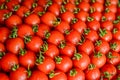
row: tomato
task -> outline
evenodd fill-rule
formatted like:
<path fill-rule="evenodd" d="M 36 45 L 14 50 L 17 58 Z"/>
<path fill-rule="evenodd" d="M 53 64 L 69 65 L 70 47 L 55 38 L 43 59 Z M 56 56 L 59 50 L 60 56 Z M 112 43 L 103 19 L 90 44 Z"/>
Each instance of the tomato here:
<path fill-rule="evenodd" d="M 86 53 L 82 52 L 77 52 L 79 53 L 75 53 L 73 57 L 73 66 L 78 68 L 82 70 L 85 70 L 88 66 L 90 63 L 90 59 L 88 55 Z"/>
<path fill-rule="evenodd" d="M 82 21 L 77 19 L 77 21 L 71 25 L 72 29 L 78 31 L 81 35 L 83 33 L 84 29 L 88 28 L 87 27 L 87 24 L 86 26 L 85 22 Z"/>
<path fill-rule="evenodd" d="M 99 34 L 100 38 L 108 42 L 110 42 L 112 39 L 112 35 L 111 31 L 104 29 L 99 29 Z"/>
<path fill-rule="evenodd" d="M 55 70 L 57 71 L 52 71 L 49 75 L 50 80 L 67 80 L 67 77 L 65 73 L 59 70 Z"/>
<path fill-rule="evenodd" d="M 32 73 L 32 74 L 28 80 L 48 80 L 48 79 L 47 75 L 44 75 L 46 74 L 38 70 L 34 70 Z"/>
<path fill-rule="evenodd" d="M 35 53 L 29 50 L 27 50 L 21 49 L 19 55 L 19 59 L 18 57 L 19 61 L 19 64 L 25 67 L 25 68 L 29 68 L 27 67 L 32 68 L 33 68 L 35 64 L 36 58 L 36 57 Z"/>
<path fill-rule="evenodd" d="M 0 63 L 1 67 L 2 70 L 6 72 L 10 72 L 13 68 L 14 70 L 18 64 L 18 59 L 16 55 L 12 53 L 6 53 L 2 58 Z"/>
<path fill-rule="evenodd" d="M 105 1 L 111 4 L 117 5 L 118 1 L 119 0 L 107 0 L 109 1 Z"/>
<path fill-rule="evenodd" d="M 111 5 L 106 5 L 105 10 L 107 9 L 112 12 L 115 13 L 117 12 L 117 6 L 113 4 L 109 4 Z"/>
<path fill-rule="evenodd" d="M 10 52 L 15 53 L 13 54 L 18 54 L 18 53 L 20 49 L 25 47 L 23 39 L 22 39 L 18 37 L 16 38 L 11 38 L 6 41 L 6 49 Z"/>
<path fill-rule="evenodd" d="M 85 38 L 93 42 L 96 42 L 94 41 L 98 40 L 99 36 L 97 32 L 93 30 L 91 30 L 88 28 L 86 29 L 85 29 L 83 34 L 85 35 Z"/>
<path fill-rule="evenodd" d="M 101 69 L 101 77 L 103 77 L 103 79 L 111 79 L 117 74 L 117 70 L 116 70 L 115 66 L 114 66 L 111 64 L 105 64 Z"/>
<path fill-rule="evenodd" d="M 11 15 L 10 17 L 6 19 L 5 23 L 7 27 L 11 29 L 12 28 L 15 26 L 22 24 L 22 19 L 17 15 Z"/>
<path fill-rule="evenodd" d="M 113 28 L 113 22 L 108 20 L 104 20 L 106 21 L 102 21 L 101 24 L 101 28 L 111 31 Z"/>
<path fill-rule="evenodd" d="M 100 80 L 100 70 L 93 64 L 89 64 L 88 68 L 85 70 L 85 76 L 87 80 Z"/>
<path fill-rule="evenodd" d="M 118 28 L 116 29 L 120 30 L 120 22 L 118 21 L 114 21 L 118 23 L 114 23 L 113 21 L 114 27 L 114 28 Z"/>
<path fill-rule="evenodd" d="M 112 30 L 113 34 L 113 39 L 120 40 L 120 30 L 116 29 L 118 28 L 113 28 L 113 32 Z"/>
<path fill-rule="evenodd" d="M 32 3 L 35 1 L 33 0 L 31 0 L 27 1 L 29 0 L 24 0 L 22 3 L 22 5 L 28 8 L 29 9 L 33 8 L 32 7 Z"/>
<path fill-rule="evenodd" d="M 27 71 L 24 67 L 20 67 L 14 71 L 11 71 L 10 74 L 10 80 L 17 80 L 22 79 L 23 80 L 27 80 Z"/>
<path fill-rule="evenodd" d="M 5 47 L 3 43 L 0 43 L 0 52 L 5 52 L 6 51 Z"/>
<path fill-rule="evenodd" d="M 46 74 L 48 74 L 55 69 L 55 63 L 53 59 L 51 57 L 43 56 L 40 55 L 38 59 L 37 60 L 37 67 L 38 69 Z"/>
<path fill-rule="evenodd" d="M 61 43 L 60 41 L 59 50 L 60 54 L 65 55 L 71 57 L 73 56 L 76 49 L 75 45 L 71 44 L 73 43 L 63 41 Z"/>
<path fill-rule="evenodd" d="M 71 30 L 69 31 L 65 31 L 66 36 L 65 37 L 66 41 L 67 41 L 75 45 L 77 45 L 80 40 L 81 40 L 81 36 L 80 33 L 75 30 Z"/>
<path fill-rule="evenodd" d="M 71 69 L 67 75 L 68 79 L 69 80 L 85 80 L 85 75 L 84 73 L 81 69 L 77 68 L 73 69 L 75 68 Z"/>
<path fill-rule="evenodd" d="M 39 6 L 35 6 L 33 10 L 32 9 L 32 13 L 34 13 L 40 16 L 44 13 L 44 11 L 43 7 Z M 32 3 L 35 4 L 37 3 Z"/>
<path fill-rule="evenodd" d="M 9 80 L 9 77 L 4 73 L 0 72 L 0 74 L 1 80 Z"/>
<path fill-rule="evenodd" d="M 106 61 L 106 57 L 105 54 L 104 54 L 100 52 L 94 52 L 90 57 L 92 65 L 93 64 L 98 68 L 100 68 L 105 65 Z"/>
<path fill-rule="evenodd" d="M 101 53 L 106 54 L 109 52 L 110 48 L 110 46 L 108 42 L 104 40 L 97 40 L 95 43 L 95 49 L 96 51 L 100 51 Z"/>
<path fill-rule="evenodd" d="M 7 39 L 9 35 L 10 31 L 7 27 L 0 27 L 0 42 L 4 43 Z"/>
<path fill-rule="evenodd" d="M 75 12 L 74 11 L 76 8 L 77 7 L 73 4 L 69 2 L 64 5 L 66 10 L 71 12 Z"/>
<path fill-rule="evenodd" d="M 105 1 L 103 0 L 94 0 L 96 1 L 92 0 L 90 1 L 93 3 L 98 2 L 102 4 L 104 4 Z"/>
<path fill-rule="evenodd" d="M 120 75 L 120 65 L 119 63 L 116 67 L 118 75 L 119 73 Z"/>
<path fill-rule="evenodd" d="M 55 45 L 59 45 L 61 41 L 63 41 L 65 39 L 63 34 L 60 32 L 56 30 L 51 31 L 50 33 L 46 33 L 45 36 L 49 44 L 50 43 L 51 43 Z M 49 36 L 49 34 L 50 34 L 50 35 Z"/>
<path fill-rule="evenodd" d="M 79 44 L 77 48 L 79 50 L 77 51 L 84 52 L 88 55 L 90 55 L 94 50 L 94 46 L 92 42 L 93 41 L 91 41 L 87 39 L 86 40 L 80 43 Z"/>
<path fill-rule="evenodd" d="M 47 6 L 45 5 L 50 1 L 46 0 L 38 0 L 38 5 L 39 5 L 43 7 Z"/>
<path fill-rule="evenodd" d="M 24 20 L 26 24 L 32 25 L 36 25 L 40 23 L 40 19 L 38 15 L 33 13 L 33 14 L 28 15 L 25 19 L 26 20 Z"/>
<path fill-rule="evenodd" d="M 45 34 L 50 31 L 49 25 L 48 27 L 46 24 L 40 24 L 37 26 L 37 30 L 35 25 L 35 30 L 33 26 L 33 31 L 36 32 L 36 35 L 39 36 L 44 39 L 45 38 Z"/>
<path fill-rule="evenodd" d="M 35 52 L 39 52 L 40 48 L 41 47 L 43 43 L 42 39 L 38 36 L 26 36 L 24 39 L 25 45 L 26 43 L 26 48 L 30 50 Z"/>
<path fill-rule="evenodd" d="M 117 65 L 120 61 L 120 54 L 116 52 L 112 51 L 113 52 L 109 52 L 107 55 L 107 62 L 113 64 L 113 65 Z"/>
<path fill-rule="evenodd" d="M 110 49 L 116 52 L 119 52 L 120 50 L 120 41 L 118 40 L 112 40 L 110 43 Z"/>
<path fill-rule="evenodd" d="M 18 26 L 18 30 L 17 33 L 19 37 L 24 38 L 26 36 L 33 36 L 34 34 L 34 33 L 31 26 L 26 24 L 23 24 Z"/>
<path fill-rule="evenodd" d="M 115 13 L 114 13 L 110 11 L 106 12 L 104 12 L 103 15 L 103 17 L 104 15 L 106 19 L 110 21 L 114 21 L 115 19 Z"/>
<path fill-rule="evenodd" d="M 60 70 L 64 72 L 68 72 L 72 67 L 73 66 L 72 61 L 70 58 L 71 57 L 65 56 L 58 56 L 56 57 L 55 58 L 55 63 L 56 69 Z"/>
<path fill-rule="evenodd" d="M 90 8 L 90 4 L 87 2 L 83 1 L 79 3 L 78 8 L 79 8 L 84 11 L 87 12 L 88 12 Z"/>
<path fill-rule="evenodd" d="M 93 11 L 95 12 L 92 12 L 89 14 L 91 18 L 92 16 L 96 21 L 100 21 L 102 16 L 102 13 L 97 11 Z M 94 10 L 94 9 L 93 8 L 93 10 Z"/>
<path fill-rule="evenodd" d="M 101 12 L 104 10 L 103 4 L 98 2 L 96 2 L 91 5 L 96 11 Z"/>

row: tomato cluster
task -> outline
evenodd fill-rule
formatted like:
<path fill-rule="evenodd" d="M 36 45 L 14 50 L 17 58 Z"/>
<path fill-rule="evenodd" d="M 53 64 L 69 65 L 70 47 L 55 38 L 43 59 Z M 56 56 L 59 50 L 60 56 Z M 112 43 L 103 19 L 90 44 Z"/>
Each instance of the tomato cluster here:
<path fill-rule="evenodd" d="M 120 80 L 120 4 L 119 0 L 0 0 L 0 80 Z"/>

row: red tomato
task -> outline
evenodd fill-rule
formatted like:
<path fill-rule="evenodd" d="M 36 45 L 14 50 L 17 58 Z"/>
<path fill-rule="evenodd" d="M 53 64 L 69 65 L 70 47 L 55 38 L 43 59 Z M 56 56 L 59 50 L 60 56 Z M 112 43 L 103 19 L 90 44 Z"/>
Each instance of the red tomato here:
<path fill-rule="evenodd" d="M 0 42 L 0 52 L 5 52 L 6 51 L 5 46 L 4 44 Z"/>
<path fill-rule="evenodd" d="M 13 54 L 18 54 L 18 53 L 20 49 L 25 47 L 23 39 L 22 39 L 18 37 L 16 38 L 11 38 L 7 39 L 6 44 L 6 49 L 10 52 L 15 53 Z"/>
<path fill-rule="evenodd" d="M 55 62 L 56 69 L 60 70 L 64 72 L 68 72 L 72 67 L 73 66 L 72 61 L 70 58 L 71 57 L 65 56 L 57 56 L 59 57 L 55 57 L 55 60 L 56 64 Z"/>
<path fill-rule="evenodd" d="M 10 74 L 10 80 L 17 80 L 22 79 L 23 80 L 27 80 L 27 75 L 28 77 L 27 72 L 27 71 L 24 67 L 20 67 L 14 71 L 11 71 Z"/>
<path fill-rule="evenodd" d="M 74 11 L 76 8 L 77 7 L 73 4 L 69 2 L 64 5 L 66 10 L 71 12 L 75 12 Z"/>
<path fill-rule="evenodd" d="M 34 0 L 31 0 L 27 1 L 29 0 L 24 0 L 22 3 L 22 5 L 28 8 L 29 9 L 33 8 L 32 7 L 32 3 L 33 5 Z"/>
<path fill-rule="evenodd" d="M 11 70 L 16 68 L 16 65 L 18 65 L 18 59 L 16 55 L 12 53 L 6 53 L 2 58 L 0 63 L 1 67 L 2 70 L 6 72 L 10 72 Z"/>
<path fill-rule="evenodd" d="M 48 80 L 48 78 L 46 74 L 38 70 L 34 70 L 32 73 L 32 74 L 28 80 Z"/>
<path fill-rule="evenodd" d="M 101 24 L 101 28 L 111 31 L 113 28 L 113 22 L 108 20 L 104 20 L 106 21 L 102 21 Z"/>
<path fill-rule="evenodd" d="M 49 75 L 50 80 L 67 80 L 67 77 L 65 73 L 59 70 L 58 70 L 51 72 Z"/>
<path fill-rule="evenodd" d="M 80 10 L 82 10 L 86 12 L 88 12 L 90 8 L 90 4 L 87 2 L 83 1 L 79 3 L 78 8 L 80 8 Z"/>
<path fill-rule="evenodd" d="M 112 30 L 113 34 L 113 39 L 120 40 L 120 30 L 116 28 L 113 28 L 113 32 Z"/>
<path fill-rule="evenodd" d="M 78 52 L 80 53 L 75 53 L 73 59 L 73 66 L 78 68 L 82 70 L 85 70 L 87 68 L 90 63 L 90 59 L 88 55 L 87 54 L 83 52 Z"/>
<path fill-rule="evenodd" d="M 97 11 L 95 11 L 89 14 L 91 18 L 92 16 L 96 21 L 100 21 L 102 16 L 102 13 Z"/>
<path fill-rule="evenodd" d="M 113 4 L 109 4 L 111 5 L 106 5 L 105 10 L 107 9 L 112 12 L 115 13 L 117 12 L 117 6 Z"/>
<path fill-rule="evenodd" d="M 95 11 L 102 12 L 104 9 L 104 7 L 102 3 L 96 2 L 91 5 L 95 10 Z"/>
<path fill-rule="evenodd" d="M 84 73 L 81 69 L 77 68 L 73 69 L 75 68 L 71 69 L 67 75 L 68 79 L 69 80 L 85 80 L 85 75 Z"/>
<path fill-rule="evenodd" d="M 6 74 L 1 72 L 0 74 L 1 80 L 9 80 L 9 78 Z"/>
<path fill-rule="evenodd" d="M 110 44 L 111 51 L 112 50 L 116 52 L 119 52 L 120 50 L 120 41 L 118 40 L 112 40 Z"/>
<path fill-rule="evenodd" d="M 109 12 L 105 12 L 104 11 L 103 16 L 105 16 L 106 19 L 110 21 L 114 21 L 115 19 L 115 13 L 112 12 L 110 11 L 111 12 L 107 11 Z"/>

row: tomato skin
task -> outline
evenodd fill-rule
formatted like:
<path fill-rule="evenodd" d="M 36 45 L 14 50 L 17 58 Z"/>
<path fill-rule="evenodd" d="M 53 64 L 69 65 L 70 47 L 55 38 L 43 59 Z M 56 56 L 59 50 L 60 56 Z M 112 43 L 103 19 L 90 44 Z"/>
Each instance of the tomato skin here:
<path fill-rule="evenodd" d="M 10 80 L 27 80 L 27 70 L 23 67 L 19 67 L 17 70 L 13 71 L 10 72 Z"/>
<path fill-rule="evenodd" d="M 9 80 L 9 78 L 6 74 L 1 72 L 0 74 L 1 80 Z"/>
<path fill-rule="evenodd" d="M 70 30 L 68 33 L 68 35 L 67 33 L 65 37 L 66 41 L 67 41 L 75 45 L 77 45 L 77 44 L 81 39 L 81 34 L 75 30 Z"/>
<path fill-rule="evenodd" d="M 85 80 L 85 76 L 84 72 L 80 69 L 79 68 L 75 68 L 75 69 L 71 69 L 68 74 L 67 73 L 68 80 Z M 71 72 L 70 71 L 74 70 L 73 71 L 75 70 L 77 73 L 75 75 L 71 75 Z"/>
<path fill-rule="evenodd" d="M 22 24 L 22 19 L 17 15 L 14 15 L 10 16 L 10 17 L 6 19 L 5 23 L 7 27 L 11 29 L 12 28 L 15 26 Z"/>
<path fill-rule="evenodd" d="M 106 19 L 110 21 L 114 21 L 115 19 L 115 14 L 114 13 L 110 11 L 111 12 L 105 12 L 104 11 L 103 16 L 105 16 Z"/>
<path fill-rule="evenodd" d="M 18 37 L 16 38 L 11 38 L 6 41 L 6 48 L 8 51 L 13 53 L 17 55 L 20 49 L 25 47 L 23 39 L 22 39 Z"/>
<path fill-rule="evenodd" d="M 30 42 L 27 42 L 26 44 L 26 48 L 30 50 L 35 52 L 39 52 L 40 48 L 41 47 L 43 43 L 42 39 L 38 36 L 31 36 L 31 38 Z"/>
<path fill-rule="evenodd" d="M 76 58 L 75 60 L 73 56 L 73 66 L 78 68 L 82 70 L 85 70 L 88 66 L 90 64 L 90 60 L 89 56 L 85 53 L 83 52 L 79 52 L 79 55 L 80 53 L 82 57 L 81 58 L 77 60 Z"/>
<path fill-rule="evenodd" d="M 89 14 L 91 18 L 92 16 L 96 21 L 100 21 L 102 16 L 102 13 L 97 11 L 94 12 Z"/>
<path fill-rule="evenodd" d="M 36 56 L 34 52 L 27 50 L 27 52 L 26 50 L 24 54 L 20 53 L 20 55 L 18 59 L 19 59 L 19 64 L 20 64 L 26 68 L 29 68 L 27 67 L 32 68 L 33 68 L 35 64 L 36 58 Z"/>
<path fill-rule="evenodd" d="M 120 50 L 120 41 L 118 40 L 112 40 L 110 43 L 110 48 L 112 51 L 119 52 Z"/>
<path fill-rule="evenodd" d="M 95 49 L 96 51 L 100 51 L 101 53 L 106 54 L 109 52 L 110 48 L 110 46 L 108 42 L 104 40 L 99 40 L 97 41 L 96 41 L 95 45 Z"/>
<path fill-rule="evenodd" d="M 22 5 L 28 8 L 29 9 L 33 8 L 32 7 L 32 3 L 34 3 L 34 0 L 31 0 L 27 1 L 29 0 L 24 0 L 22 3 Z"/>
<path fill-rule="evenodd" d="M 0 52 L 5 52 L 6 51 L 5 46 L 4 44 L 0 42 Z"/>
<path fill-rule="evenodd" d="M 71 59 L 69 58 L 71 57 L 65 56 L 61 56 L 59 57 L 63 59 L 59 62 L 56 61 L 55 66 L 57 67 L 55 68 L 64 72 L 67 72 L 72 68 L 73 64 Z"/>
<path fill-rule="evenodd" d="M 120 61 L 120 54 L 116 52 L 112 51 L 113 52 L 109 52 L 107 55 L 107 63 L 108 63 L 112 64 L 116 66 Z"/>
<path fill-rule="evenodd" d="M 38 5 L 44 7 L 46 6 L 44 5 L 46 5 L 48 1 L 46 0 L 38 0 Z"/>
<path fill-rule="evenodd" d="M 117 73 L 117 71 L 114 65 L 110 64 L 105 64 L 101 69 L 101 76 L 105 77 L 103 78 L 105 79 L 109 79 L 107 78 L 112 79 Z M 105 72 L 109 73 L 111 75 L 109 77 L 105 76 Z"/>
<path fill-rule="evenodd" d="M 17 33 L 19 37 L 24 38 L 26 36 L 33 36 L 34 34 L 34 33 L 31 26 L 26 24 L 23 24 L 18 26 L 18 30 Z"/>
<path fill-rule="evenodd" d="M 113 39 L 120 40 L 120 30 L 116 28 L 114 28 L 113 31 Z M 114 32 L 114 30 L 115 30 L 115 31 Z"/>
<path fill-rule="evenodd" d="M 84 11 L 87 12 L 89 11 L 90 5 L 88 2 L 83 1 L 79 3 L 78 8 L 79 8 Z"/>
<path fill-rule="evenodd" d="M 43 12 L 43 7 L 39 6 L 36 6 L 32 11 L 32 13 L 34 13 L 38 15 L 40 15 L 37 13 L 42 12 Z"/>
<path fill-rule="evenodd" d="M 12 53 L 6 53 L 5 56 L 3 56 L 0 63 L 1 67 L 2 70 L 6 72 L 10 72 L 12 67 L 15 65 L 18 65 L 18 59 L 16 55 Z"/>
<path fill-rule="evenodd" d="M 67 80 L 67 77 L 65 73 L 59 70 L 55 70 L 57 71 L 54 71 L 54 75 L 51 79 L 50 77 L 50 80 Z"/>
<path fill-rule="evenodd" d="M 50 32 L 50 35 L 48 39 L 47 38 L 48 43 L 51 43 L 55 45 L 59 45 L 61 41 L 63 41 L 65 39 L 63 34 L 60 32 L 56 30 L 54 30 Z"/>
<path fill-rule="evenodd" d="M 105 8 L 110 9 L 108 10 L 114 13 L 118 12 L 117 11 L 117 6 L 113 4 L 109 5 L 104 8 L 107 9 Z"/>
<path fill-rule="evenodd" d="M 45 56 L 43 62 L 37 65 L 38 70 L 39 70 L 45 73 L 46 74 L 48 74 L 55 69 L 55 64 L 54 60 L 50 57 Z"/>
<path fill-rule="evenodd" d="M 4 43 L 7 39 L 10 33 L 10 30 L 8 28 L 4 27 L 0 27 L 0 42 Z"/>
<path fill-rule="evenodd" d="M 48 80 L 48 79 L 47 75 L 44 75 L 46 74 L 38 70 L 34 70 L 32 73 L 32 74 L 28 80 Z"/>
<path fill-rule="evenodd" d="M 92 7 L 95 8 L 96 11 L 101 12 L 104 10 L 104 7 L 102 3 L 96 2 L 92 4 Z"/>
<path fill-rule="evenodd" d="M 78 45 L 78 47 L 77 47 L 79 52 L 84 52 L 88 55 L 90 55 L 94 50 L 94 46 L 92 42 L 93 41 L 91 41 L 87 39 L 86 39 L 84 43 L 83 41 L 83 43 Z"/>
<path fill-rule="evenodd" d="M 64 5 L 66 10 L 71 12 L 75 12 L 74 11 L 76 8 L 77 7 L 73 4 L 69 2 L 68 3 Z"/>
<path fill-rule="evenodd" d="M 101 22 L 101 28 L 111 31 L 113 28 L 113 22 L 108 20 Z"/>
<path fill-rule="evenodd" d="M 33 13 L 34 14 L 31 14 L 25 18 L 25 23 L 31 25 L 35 25 L 40 23 L 40 19 L 38 15 Z"/>

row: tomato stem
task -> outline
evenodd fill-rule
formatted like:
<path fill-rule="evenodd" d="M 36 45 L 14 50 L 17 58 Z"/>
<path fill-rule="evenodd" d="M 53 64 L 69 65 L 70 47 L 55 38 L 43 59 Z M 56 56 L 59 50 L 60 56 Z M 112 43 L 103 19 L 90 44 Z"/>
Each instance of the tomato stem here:
<path fill-rule="evenodd" d="M 55 75 L 54 71 L 51 71 L 49 74 L 49 78 L 53 78 Z"/>
<path fill-rule="evenodd" d="M 90 13 L 91 13 L 95 12 L 95 8 L 94 7 L 90 7 Z"/>
<path fill-rule="evenodd" d="M 107 13 L 111 11 L 110 10 L 109 8 L 105 8 L 105 12 Z"/>
<path fill-rule="evenodd" d="M 94 18 L 88 16 L 87 19 L 88 22 L 90 22 L 94 20 Z"/>
<path fill-rule="evenodd" d="M 102 21 L 103 22 L 107 20 L 105 16 L 102 16 L 101 22 Z"/>
<path fill-rule="evenodd" d="M 70 34 L 71 31 L 69 30 L 65 30 L 64 34 L 65 32 L 65 36 L 66 35 Z"/>
<path fill-rule="evenodd" d="M 117 33 L 118 31 L 117 27 L 116 29 L 115 27 L 112 32 L 113 32 L 113 34 Z"/>
<path fill-rule="evenodd" d="M 101 37 L 105 36 L 107 34 L 106 29 L 101 29 L 100 27 L 99 32 L 100 32 L 99 35 Z"/>
<path fill-rule="evenodd" d="M 65 41 L 61 41 L 58 47 L 62 49 L 66 46 L 66 42 Z"/>
<path fill-rule="evenodd" d="M 108 72 L 104 72 L 104 78 L 108 78 L 106 79 L 110 80 L 110 76 L 113 75 Z"/>
<path fill-rule="evenodd" d="M 78 45 L 82 45 L 85 41 L 85 37 L 82 35 L 81 34 L 81 39 L 78 43 Z"/>
<path fill-rule="evenodd" d="M 44 10 L 46 11 L 49 6 L 52 5 L 52 0 L 49 0 L 45 6 Z"/>
<path fill-rule="evenodd" d="M 75 8 L 74 10 L 74 14 L 77 14 L 80 10 L 80 8 Z"/>
<path fill-rule="evenodd" d="M 86 29 L 84 29 L 84 34 L 87 35 L 90 33 L 90 29 L 88 28 Z"/>
<path fill-rule="evenodd" d="M 74 59 L 79 60 L 82 58 L 82 55 L 79 53 L 74 53 L 73 61 Z"/>
<path fill-rule="evenodd" d="M 12 12 L 10 12 L 5 14 L 4 13 L 4 18 L 7 19 L 11 16 L 12 16 Z"/>
<path fill-rule="evenodd" d="M 20 7 L 20 5 L 15 5 L 13 9 L 15 11 L 17 11 Z"/>
<path fill-rule="evenodd" d="M 46 31 L 45 33 L 45 37 L 47 40 L 50 36 L 51 35 L 50 32 Z"/>
<path fill-rule="evenodd" d="M 91 0 L 92 3 L 95 3 L 97 1 L 95 0 Z"/>
<path fill-rule="evenodd" d="M 28 11 L 24 14 L 24 17 L 28 17 L 31 13 L 32 12 Z"/>
<path fill-rule="evenodd" d="M 7 9 L 7 5 L 6 7 L 5 3 L 4 3 L 0 5 L 0 9 Z"/>
<path fill-rule="evenodd" d="M 71 24 L 73 24 L 77 22 L 79 20 L 77 18 L 73 18 L 71 22 Z"/>
<path fill-rule="evenodd" d="M 120 70 L 120 63 L 118 66 L 117 64 L 117 69 Z"/>
<path fill-rule="evenodd" d="M 32 38 L 32 36 L 25 36 L 24 39 L 24 41 L 26 44 L 30 42 Z"/>
<path fill-rule="evenodd" d="M 19 67 L 19 66 L 20 65 L 17 64 L 13 65 L 11 69 L 12 71 L 16 71 Z"/>
<path fill-rule="evenodd" d="M 66 12 L 66 10 L 64 6 L 65 5 L 61 5 L 60 12 L 62 13 Z"/>
<path fill-rule="evenodd" d="M 44 52 L 46 52 L 48 49 L 48 44 L 45 40 L 44 43 L 41 47 L 41 51 Z"/>
<path fill-rule="evenodd" d="M 55 60 L 56 64 L 60 64 L 62 60 L 63 59 L 59 56 L 55 57 Z"/>
<path fill-rule="evenodd" d="M 68 0 L 62 0 L 62 2 L 64 5 L 68 3 L 70 1 Z"/>
<path fill-rule="evenodd" d="M 40 51 L 39 53 L 39 57 L 36 59 L 36 63 L 41 64 L 43 63 L 44 59 L 43 52 Z"/>
<path fill-rule="evenodd" d="M 2 58 L 5 54 L 5 52 L 0 52 L 0 59 L 2 59 Z"/>
<path fill-rule="evenodd" d="M 76 69 L 72 69 L 71 71 L 70 69 L 70 76 L 75 76 L 78 72 L 77 73 Z"/>
<path fill-rule="evenodd" d="M 24 56 L 26 52 L 26 50 L 21 48 L 20 49 L 19 54 L 22 56 Z"/>
<path fill-rule="evenodd" d="M 106 0 L 105 5 L 106 6 L 110 6 L 111 4 L 112 3 L 108 0 Z"/>
<path fill-rule="evenodd" d="M 61 20 L 60 18 L 56 18 L 56 19 L 53 23 L 54 26 L 56 26 L 60 24 Z"/>
<path fill-rule="evenodd" d="M 113 24 L 118 24 L 120 21 L 120 20 L 115 20 L 114 19 Z"/>
<path fill-rule="evenodd" d="M 114 56 L 113 57 L 112 52 L 110 52 L 107 54 L 107 58 L 111 59 L 112 58 L 116 58 L 116 56 Z"/>
<path fill-rule="evenodd" d="M 32 26 L 33 32 L 37 33 L 35 32 L 38 32 L 38 25 L 34 25 Z"/>
<path fill-rule="evenodd" d="M 34 8 L 38 6 L 38 4 L 37 3 L 33 3 L 32 6 L 32 8 Z"/>
<path fill-rule="evenodd" d="M 75 0 L 75 5 L 79 5 L 80 1 L 81 0 Z"/>
<path fill-rule="evenodd" d="M 115 41 L 114 43 L 110 43 L 110 47 L 113 51 L 114 50 L 117 48 L 117 43 Z"/>
<path fill-rule="evenodd" d="M 101 40 L 97 40 L 95 43 L 96 46 L 100 46 L 102 43 L 102 41 Z"/>
<path fill-rule="evenodd" d="M 102 53 L 100 52 L 96 52 L 95 51 L 94 56 L 98 58 L 102 57 Z"/>
<path fill-rule="evenodd" d="M 16 26 L 14 27 L 13 28 L 10 35 L 9 34 L 9 38 L 16 38 L 18 36 L 17 33 L 18 30 Z"/>
<path fill-rule="evenodd" d="M 89 64 L 88 69 L 91 70 L 95 68 L 95 65 L 93 64 Z"/>
<path fill-rule="evenodd" d="M 28 78 L 31 76 L 32 72 L 29 67 L 28 65 L 27 75 L 28 73 Z"/>

